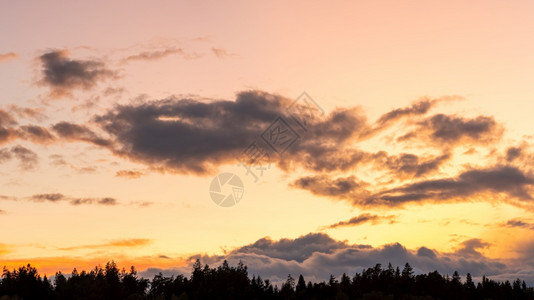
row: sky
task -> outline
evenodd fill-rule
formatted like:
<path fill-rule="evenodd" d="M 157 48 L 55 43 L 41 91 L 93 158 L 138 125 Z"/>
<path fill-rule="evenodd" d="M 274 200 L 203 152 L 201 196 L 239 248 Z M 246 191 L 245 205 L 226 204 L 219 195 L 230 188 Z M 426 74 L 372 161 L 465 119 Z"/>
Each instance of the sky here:
<path fill-rule="evenodd" d="M 521 1 L 451 1 L 439 3 L 424 1 L 342 1 L 331 3 L 316 1 L 159 1 L 155 4 L 142 1 L 0 1 L 0 228 L 0 264 L 11 268 L 31 263 L 44 274 L 87 268 L 113 260 L 123 267 L 135 265 L 142 275 L 188 273 L 194 260 L 217 267 L 225 258 L 231 263 L 244 262 L 251 273 L 279 282 L 289 275 L 303 274 L 307 280 L 323 280 L 346 273 L 351 275 L 375 264 L 412 265 L 417 272 L 470 273 L 475 279 L 484 276 L 499 280 L 521 278 L 534 286 L 534 134 L 531 115 L 534 110 L 534 56 L 532 3 Z M 219 195 L 236 195 L 234 201 L 221 205 Z M 220 182 L 223 190 L 213 192 Z"/>

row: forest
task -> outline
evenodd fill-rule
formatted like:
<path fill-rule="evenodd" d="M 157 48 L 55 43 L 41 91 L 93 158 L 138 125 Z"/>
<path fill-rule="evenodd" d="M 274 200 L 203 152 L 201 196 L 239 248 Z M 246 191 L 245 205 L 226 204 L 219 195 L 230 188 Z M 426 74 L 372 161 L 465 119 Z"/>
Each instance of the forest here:
<path fill-rule="evenodd" d="M 4 267 L 0 285 L 0 300 L 17 299 L 161 299 L 169 300 L 204 299 L 394 299 L 534 299 L 534 289 L 519 279 L 502 282 L 492 280 L 484 276 L 480 282 L 475 283 L 469 273 L 463 278 L 456 272 L 445 276 L 435 271 L 424 274 L 414 274 L 414 270 L 408 263 L 401 269 L 390 264 L 385 268 L 380 264 L 356 273 L 351 277 L 345 273 L 339 278 L 331 276 L 327 282 L 307 282 L 302 275 L 295 279 L 290 274 L 281 286 L 276 286 L 268 280 L 254 275 L 250 278 L 247 267 L 241 262 L 235 266 L 230 266 L 226 260 L 220 266 L 213 268 L 201 264 L 198 259 L 194 264 L 190 277 L 182 275 L 166 277 L 159 273 L 150 280 L 140 277 L 133 266 L 128 270 L 118 268 L 115 262 L 109 262 L 103 267 L 97 266 L 89 272 L 75 269 L 68 275 L 57 272 L 52 280 L 40 275 L 37 269 L 29 264 L 12 270 Z"/>

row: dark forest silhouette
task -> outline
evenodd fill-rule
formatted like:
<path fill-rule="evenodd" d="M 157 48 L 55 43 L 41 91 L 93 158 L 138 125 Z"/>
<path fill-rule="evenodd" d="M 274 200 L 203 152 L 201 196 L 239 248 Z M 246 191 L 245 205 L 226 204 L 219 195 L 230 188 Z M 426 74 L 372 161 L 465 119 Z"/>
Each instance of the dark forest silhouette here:
<path fill-rule="evenodd" d="M 525 282 L 520 280 L 500 282 L 483 277 L 482 282 L 475 284 L 469 272 L 464 281 L 456 271 L 451 277 L 442 275 L 436 271 L 425 274 L 415 275 L 411 266 L 407 263 L 401 271 L 399 267 L 393 268 L 390 263 L 386 269 L 379 264 L 355 274 L 352 278 L 344 273 L 338 281 L 333 275 L 328 282 L 307 283 L 301 274 L 296 280 L 290 275 L 280 287 L 274 285 L 268 280 L 264 280 L 257 276 L 249 278 L 247 267 L 241 262 L 233 268 L 225 261 L 218 268 L 211 268 L 207 265 L 202 266 L 198 259 L 193 266 L 192 275 L 188 277 L 182 275 L 166 277 L 160 273 L 151 280 L 139 277 L 134 267 L 129 270 L 119 270 L 114 262 L 108 262 L 104 268 L 98 266 L 89 272 L 73 270 L 69 277 L 58 271 L 52 283 L 46 276 L 41 277 L 36 268 L 28 265 L 11 271 L 4 267 L 0 285 L 0 300 L 15 299 L 183 299 L 534 299 L 534 288 L 526 286 Z"/>

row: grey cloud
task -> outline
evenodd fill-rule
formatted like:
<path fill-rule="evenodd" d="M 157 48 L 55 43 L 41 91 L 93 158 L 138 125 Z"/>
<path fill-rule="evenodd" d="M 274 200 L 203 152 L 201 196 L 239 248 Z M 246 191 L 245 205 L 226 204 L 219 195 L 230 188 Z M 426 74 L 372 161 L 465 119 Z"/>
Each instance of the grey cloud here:
<path fill-rule="evenodd" d="M 418 177 L 429 174 L 439 169 L 439 167 L 449 160 L 452 156 L 450 154 L 446 153 L 442 155 L 434 157 L 421 157 L 413 154 L 403 153 L 393 156 L 389 156 L 384 152 L 382 151 L 374 155 L 375 162 L 380 163 L 376 166 L 388 168 L 394 176 L 399 178 Z"/>
<path fill-rule="evenodd" d="M 378 118 L 374 125 L 374 127 L 371 132 L 374 133 L 378 131 L 386 128 L 395 122 L 405 117 L 425 115 L 430 109 L 438 103 L 446 99 L 448 99 L 451 97 L 443 97 L 445 98 L 431 99 L 425 98 L 413 103 L 410 107 L 400 108 L 394 109 L 389 112 L 384 114 Z"/>
<path fill-rule="evenodd" d="M 57 193 L 51 193 L 49 194 L 38 194 L 31 196 L 31 199 L 35 201 L 41 202 L 45 201 L 54 202 L 60 201 L 65 199 L 65 197 L 63 194 Z"/>
<path fill-rule="evenodd" d="M 54 142 L 55 138 L 47 129 L 40 126 L 32 125 L 25 125 L 19 127 L 20 136 L 24 139 L 26 139 L 36 143 L 49 143 Z"/>
<path fill-rule="evenodd" d="M 110 197 L 98 198 L 78 198 L 67 196 L 63 194 L 59 193 L 47 193 L 45 194 L 36 194 L 29 197 L 30 200 L 37 202 L 58 202 L 65 201 L 75 206 L 80 205 L 84 205 L 95 204 L 109 206 L 117 205 L 118 201 L 115 199 Z"/>
<path fill-rule="evenodd" d="M 110 141 L 100 137 L 94 132 L 85 125 L 80 125 L 67 122 L 62 122 L 55 124 L 52 128 L 59 136 L 65 139 L 83 141 L 89 142 L 99 146 L 109 147 L 111 143 Z"/>
<path fill-rule="evenodd" d="M 274 241 L 268 238 L 263 238 L 250 245 L 244 246 L 235 251 L 241 253 L 251 253 L 268 256 L 269 257 L 278 258 L 290 261 L 293 260 L 298 262 L 302 262 L 316 252 L 332 253 L 334 250 L 346 247 L 346 243 L 342 242 L 336 241 L 327 235 L 319 233 L 311 233 L 306 235 L 302 236 L 297 239 L 281 239 L 277 241 Z"/>
<path fill-rule="evenodd" d="M 103 198 L 79 198 L 71 199 L 70 198 L 69 203 L 73 205 L 92 204 L 95 204 L 111 206 L 119 204 L 117 203 L 119 202 L 115 199 L 110 197 L 107 197 Z"/>
<path fill-rule="evenodd" d="M 398 205 L 408 202 L 430 200 L 436 201 L 453 199 L 459 197 L 468 197 L 478 193 L 486 192 L 499 193 L 503 193 L 520 200 L 532 200 L 532 196 L 529 193 L 528 188 L 534 184 L 534 179 L 517 168 L 509 166 L 498 166 L 492 168 L 468 170 L 462 173 L 456 178 L 451 178 L 437 179 L 422 181 L 405 185 L 397 188 L 389 189 L 371 196 L 365 202 L 369 204 Z"/>
<path fill-rule="evenodd" d="M 506 152 L 506 160 L 510 162 L 521 156 L 523 149 L 519 147 L 509 147 Z"/>
<path fill-rule="evenodd" d="M 220 164 L 234 160 L 247 145 L 259 136 L 262 130 L 278 117 L 288 100 L 280 97 L 259 92 L 246 92 L 239 94 L 236 101 L 217 101 L 206 103 L 190 99 L 170 99 L 151 102 L 135 106 L 131 105 L 118 106 L 107 114 L 96 118 L 97 122 L 112 136 L 118 145 L 115 153 L 149 164 L 154 167 L 164 168 L 185 173 L 204 173 L 212 171 Z"/>
<path fill-rule="evenodd" d="M 96 60 L 81 60 L 69 59 L 67 51 L 56 50 L 44 54 L 39 57 L 42 64 L 43 76 L 40 83 L 51 88 L 51 95 L 59 97 L 69 95 L 72 90 L 78 89 L 87 90 L 93 88 L 100 80 L 116 77 L 116 73 L 106 68 L 103 62 Z"/>
<path fill-rule="evenodd" d="M 19 165 L 21 169 L 26 170 L 31 170 L 36 168 L 39 162 L 39 159 L 37 154 L 31 150 L 24 147 L 20 145 L 17 145 L 11 148 L 11 152 L 19 161 Z"/>
<path fill-rule="evenodd" d="M 461 243 L 461 247 L 456 251 L 457 254 L 462 256 L 465 257 L 480 257 L 484 256 L 479 252 L 479 248 L 480 249 L 486 248 L 490 246 L 490 244 L 485 242 L 480 239 L 470 239 L 465 241 Z"/>
<path fill-rule="evenodd" d="M 436 253 L 434 251 L 428 248 L 423 246 L 424 247 L 420 247 L 417 251 L 417 255 L 421 257 L 437 258 L 435 257 L 437 256 Z"/>
<path fill-rule="evenodd" d="M 330 236 L 313 233 L 293 239 L 283 239 L 279 241 L 268 240 L 268 242 L 261 240 L 250 245 L 238 248 L 223 256 L 207 256 L 197 255 L 190 257 L 191 262 L 198 257 L 202 263 L 214 266 L 219 265 L 225 258 L 231 264 L 236 264 L 241 260 L 248 268 L 249 274 L 259 275 L 265 279 L 269 279 L 278 285 L 286 280 L 287 274 L 291 274 L 295 277 L 302 273 L 306 280 L 317 281 L 329 280 L 324 270 L 337 277 L 344 273 L 351 276 L 365 268 L 372 267 L 379 263 L 385 266 L 389 263 L 402 268 L 407 261 L 417 273 L 425 273 L 437 270 L 444 274 L 451 274 L 456 270 L 462 274 L 469 272 L 474 276 L 503 276 L 514 271 L 512 267 L 498 260 L 491 259 L 482 255 L 466 257 L 464 253 L 441 253 L 422 246 L 417 250 L 410 250 L 398 243 L 389 244 L 378 247 L 373 247 L 366 245 L 356 245 L 334 240 Z M 163 271 L 167 274 L 186 273 L 190 272 L 190 265 L 186 268 L 178 268 L 167 270 L 154 269 L 145 271 L 142 275 L 155 275 L 151 272 Z M 281 252 L 286 250 L 290 252 Z"/>
<path fill-rule="evenodd" d="M 362 182 L 358 182 L 354 176 L 342 177 L 333 179 L 326 175 L 317 175 L 315 176 L 311 176 L 303 177 L 293 182 L 291 185 L 298 188 L 308 190 L 314 195 L 323 196 L 354 201 L 355 203 L 359 201 L 367 195 L 365 188 L 368 184 Z"/>
<path fill-rule="evenodd" d="M 395 216 L 385 216 L 373 215 L 368 213 L 364 213 L 354 217 L 346 221 L 341 221 L 337 223 L 325 227 L 331 229 L 335 228 L 349 226 L 354 226 L 361 225 L 366 223 L 377 224 L 381 222 L 387 221 L 390 224 L 395 222 Z"/>
<path fill-rule="evenodd" d="M 437 114 L 417 123 L 417 130 L 403 135 L 396 140 L 400 142 L 416 138 L 426 140 L 430 143 L 438 145 L 441 147 L 448 147 L 461 142 L 473 144 L 485 144 L 497 141 L 501 138 L 503 131 L 502 126 L 495 121 L 492 117 L 484 116 L 480 116 L 470 119 L 451 115 Z"/>
<path fill-rule="evenodd" d="M 518 219 L 520 218 L 517 218 L 509 220 L 506 223 L 502 224 L 501 225 L 501 226 L 510 227 L 522 228 L 534 230 L 534 224 L 531 223 L 524 220 Z"/>

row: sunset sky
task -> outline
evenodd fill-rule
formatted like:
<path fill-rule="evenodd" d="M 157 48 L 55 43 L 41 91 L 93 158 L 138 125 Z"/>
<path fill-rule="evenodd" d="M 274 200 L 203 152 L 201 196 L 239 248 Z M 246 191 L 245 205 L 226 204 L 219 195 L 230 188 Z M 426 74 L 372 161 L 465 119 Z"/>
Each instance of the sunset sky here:
<path fill-rule="evenodd" d="M 475 279 L 485 275 L 498 280 L 520 278 L 534 285 L 534 55 L 534 3 L 525 1 L 367 1 L 291 1 L 229 1 L 1 1 L 0 11 L 0 265 L 11 268 L 30 263 L 49 276 L 60 270 L 69 273 L 75 267 L 85 270 L 113 259 L 121 266 L 135 265 L 142 275 L 187 273 L 196 258 L 214 267 L 227 258 L 233 265 L 242 259 L 251 272 L 278 282 L 290 274 L 303 274 L 307 280 L 325 280 L 325 274 L 352 274 L 377 263 L 399 265 L 409 262 L 417 272 L 471 273 Z M 214 176 L 232 172 L 244 182 L 243 197 L 236 206 L 220 207 L 211 200 L 209 190 Z M 277 154 L 261 137 L 279 117 L 300 137 Z M 243 152 L 254 140 L 268 154 L 262 162 L 268 167 L 257 181 L 240 163 Z M 297 122 L 291 106 L 315 102 L 305 126 Z"/>

